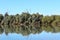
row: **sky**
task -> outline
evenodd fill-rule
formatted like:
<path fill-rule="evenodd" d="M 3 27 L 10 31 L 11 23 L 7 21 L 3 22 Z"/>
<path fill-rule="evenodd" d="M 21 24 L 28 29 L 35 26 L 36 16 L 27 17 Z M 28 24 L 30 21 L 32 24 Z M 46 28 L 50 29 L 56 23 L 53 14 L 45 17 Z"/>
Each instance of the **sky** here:
<path fill-rule="evenodd" d="M 17 14 L 17 13 L 21 14 L 23 12 L 27 12 L 27 11 L 32 14 L 33 13 L 39 12 L 40 14 L 47 15 L 60 15 L 60 0 L 0 0 L 0 14 L 5 14 L 5 12 L 8 12 L 10 14 Z"/>

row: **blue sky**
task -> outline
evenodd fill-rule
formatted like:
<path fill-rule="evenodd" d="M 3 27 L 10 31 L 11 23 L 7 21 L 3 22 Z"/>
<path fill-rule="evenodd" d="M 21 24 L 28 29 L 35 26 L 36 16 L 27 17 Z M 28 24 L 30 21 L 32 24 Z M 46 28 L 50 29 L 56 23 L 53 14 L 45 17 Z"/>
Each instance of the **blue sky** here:
<path fill-rule="evenodd" d="M 35 12 L 33 13 L 39 12 L 40 14 L 47 15 L 60 15 L 60 0 L 0 0 L 0 12 L 1 14 L 5 14 L 5 12 L 8 12 L 10 14 L 14 14 L 19 13 L 20 14 L 22 12 L 29 11 L 31 13 Z"/>

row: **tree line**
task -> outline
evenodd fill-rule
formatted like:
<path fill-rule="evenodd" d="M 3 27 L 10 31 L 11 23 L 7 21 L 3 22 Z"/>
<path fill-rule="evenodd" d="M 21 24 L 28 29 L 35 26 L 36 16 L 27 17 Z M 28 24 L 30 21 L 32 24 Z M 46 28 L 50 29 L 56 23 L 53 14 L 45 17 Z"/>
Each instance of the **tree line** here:
<path fill-rule="evenodd" d="M 48 16 L 44 16 L 38 13 L 31 14 L 28 12 L 23 12 L 19 15 L 20 14 L 13 15 L 9 15 L 8 11 L 7 13 L 6 11 L 5 15 L 0 14 L 0 25 L 22 25 L 20 26 L 24 25 L 29 26 L 27 25 L 32 26 L 30 25 L 34 26 L 47 25 L 53 25 L 60 26 L 60 15 L 54 15 Z"/>
<path fill-rule="evenodd" d="M 60 32 L 60 15 L 57 15 L 45 16 L 38 13 L 35 13 L 31 14 L 28 12 L 23 12 L 20 14 L 13 15 L 9 15 L 8 11 L 7 13 L 6 11 L 5 15 L 0 14 L 0 34 L 4 32 L 7 34 L 10 33 L 20 33 L 24 35 L 27 35 L 31 33 L 35 33 L 33 34 L 39 33 L 45 30 L 45 31 L 50 32 Z"/>

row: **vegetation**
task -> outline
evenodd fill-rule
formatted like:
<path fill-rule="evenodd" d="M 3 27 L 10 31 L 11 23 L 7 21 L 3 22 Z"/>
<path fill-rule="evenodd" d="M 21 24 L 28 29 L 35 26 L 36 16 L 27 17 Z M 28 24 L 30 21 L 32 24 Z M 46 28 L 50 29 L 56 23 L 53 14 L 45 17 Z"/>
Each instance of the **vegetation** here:
<path fill-rule="evenodd" d="M 43 31 L 44 30 L 48 32 L 57 32 L 58 31 L 59 33 L 60 29 L 60 15 L 56 15 L 46 16 L 40 15 L 39 13 L 31 14 L 28 12 L 22 12 L 22 14 L 18 15 L 20 14 L 13 15 L 9 15 L 7 11 L 6 14 L 3 16 L 4 15 L 0 14 L 0 33 L 3 33 L 4 30 L 7 35 L 10 31 L 11 34 L 12 32 L 21 33 L 24 35 L 30 34 L 31 33 L 35 33 L 33 34 L 38 33 L 39 33 Z"/>
<path fill-rule="evenodd" d="M 13 15 L 8 15 L 7 11 L 6 14 L 3 16 L 4 15 L 0 14 L 0 25 L 24 25 L 28 26 L 28 25 L 32 26 L 45 25 L 55 25 L 60 26 L 60 15 L 45 16 L 38 14 L 40 13 L 32 14 L 28 13 L 30 12 L 22 12 L 22 14 L 20 16 L 19 14 Z"/>

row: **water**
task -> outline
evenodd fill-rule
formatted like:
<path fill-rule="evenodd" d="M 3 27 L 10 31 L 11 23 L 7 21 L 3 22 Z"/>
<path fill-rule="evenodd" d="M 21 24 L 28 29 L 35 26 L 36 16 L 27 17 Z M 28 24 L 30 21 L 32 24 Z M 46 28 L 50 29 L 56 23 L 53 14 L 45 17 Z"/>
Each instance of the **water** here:
<path fill-rule="evenodd" d="M 3 32 L 4 33 L 0 34 L 0 40 L 60 40 L 60 33 L 54 33 L 43 31 L 42 32 L 38 34 L 36 33 L 37 34 L 32 34 L 32 33 L 28 35 L 24 36 L 22 34 L 12 33 L 8 33 L 8 35 L 7 35 Z"/>
<path fill-rule="evenodd" d="M 15 26 L 15 25 L 13 26 L 9 25 L 11 26 L 7 25 L 6 25 L 4 26 L 0 26 L 0 40 L 60 40 L 60 27 L 54 26 L 47 26 L 45 27 L 46 26 L 34 27 L 22 26 Z"/>

